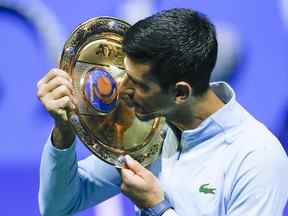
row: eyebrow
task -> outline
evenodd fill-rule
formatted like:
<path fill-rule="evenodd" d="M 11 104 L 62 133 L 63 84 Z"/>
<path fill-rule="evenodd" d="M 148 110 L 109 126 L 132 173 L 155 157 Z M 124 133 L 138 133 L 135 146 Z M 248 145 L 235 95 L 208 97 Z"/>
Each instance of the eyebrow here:
<path fill-rule="evenodd" d="M 129 78 L 130 79 L 134 82 L 142 84 L 144 84 L 144 82 L 143 82 L 138 79 L 133 77 L 128 73 L 126 71 L 126 73 Z"/>

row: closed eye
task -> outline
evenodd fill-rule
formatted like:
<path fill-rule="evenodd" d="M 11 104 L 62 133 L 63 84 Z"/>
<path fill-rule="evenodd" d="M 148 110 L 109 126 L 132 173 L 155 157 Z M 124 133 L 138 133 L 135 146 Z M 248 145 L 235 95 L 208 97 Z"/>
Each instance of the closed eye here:
<path fill-rule="evenodd" d="M 133 78 L 127 73 L 127 75 L 129 79 L 130 80 L 131 80 L 134 85 L 138 87 L 139 87 L 145 91 L 149 90 L 149 87 L 143 83 L 138 81 Z"/>

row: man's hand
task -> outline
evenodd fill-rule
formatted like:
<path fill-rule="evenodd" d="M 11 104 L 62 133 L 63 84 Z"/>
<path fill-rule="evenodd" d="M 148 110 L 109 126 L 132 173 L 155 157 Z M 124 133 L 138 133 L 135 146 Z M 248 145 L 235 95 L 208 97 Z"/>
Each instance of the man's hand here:
<path fill-rule="evenodd" d="M 146 208 L 153 207 L 164 199 L 164 193 L 161 189 L 158 179 L 148 170 L 135 160 L 130 157 L 129 155 L 125 156 L 126 162 L 126 166 L 121 169 L 122 179 L 122 183 L 121 188 L 122 192 L 126 195 L 140 208 Z"/>
<path fill-rule="evenodd" d="M 75 109 L 75 100 L 73 97 L 73 91 L 72 80 L 69 75 L 65 71 L 58 69 L 51 69 L 37 84 L 38 89 L 37 94 L 39 99 L 42 103 L 48 112 L 53 118 L 55 122 L 55 127 L 53 131 L 52 136 L 53 144 L 60 149 L 67 148 L 72 145 L 73 141 L 75 137 L 72 127 L 68 120 L 67 111 L 71 111 Z"/>

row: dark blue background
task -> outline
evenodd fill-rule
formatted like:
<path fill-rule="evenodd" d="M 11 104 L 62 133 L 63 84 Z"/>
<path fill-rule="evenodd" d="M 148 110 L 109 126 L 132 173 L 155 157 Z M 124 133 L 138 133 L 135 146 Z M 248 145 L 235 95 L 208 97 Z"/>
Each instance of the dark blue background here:
<path fill-rule="evenodd" d="M 41 106 L 36 96 L 36 83 L 50 68 L 56 66 L 56 63 L 50 60 L 45 43 L 36 28 L 16 13 L 2 9 L 0 9 L 0 117 L 1 121 L 0 164 L 0 215 L 39 215 L 37 200 L 39 167 L 41 151 L 52 126 L 52 121 Z M 181 0 L 164 0 L 155 2 L 156 10 L 178 7 L 191 7 L 208 15 L 215 23 L 226 23 L 232 25 L 237 31 L 242 42 L 241 47 L 244 57 L 235 77 L 230 82 L 235 89 L 239 101 L 258 119 L 267 125 L 284 143 L 288 143 L 287 135 L 288 126 L 287 55 L 287 31 L 284 27 L 282 20 L 278 1 L 218 0 L 195 1 Z M 124 0 L 91 1 L 44 0 L 44 2 L 58 19 L 66 36 L 80 23 L 91 17 L 104 15 L 117 16 Z M 87 150 L 79 146 L 79 154 L 81 158 L 88 154 Z M 78 215 L 94 215 L 92 209 Z M 125 200 L 127 212 L 132 212 L 132 208 Z M 22 1 L 29 7 L 32 1 Z"/>

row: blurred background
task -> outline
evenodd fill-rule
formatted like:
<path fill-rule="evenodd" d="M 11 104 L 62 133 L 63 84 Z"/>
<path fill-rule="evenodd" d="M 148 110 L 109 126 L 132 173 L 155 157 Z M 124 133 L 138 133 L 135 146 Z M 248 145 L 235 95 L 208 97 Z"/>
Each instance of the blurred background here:
<path fill-rule="evenodd" d="M 226 80 L 234 87 L 239 101 L 245 107 L 259 120 L 263 122 L 282 141 L 284 148 L 288 151 L 288 63 L 287 59 L 288 53 L 288 0 L 263 1 L 232 0 L 208 0 L 204 1 L 188 0 L 108 0 L 104 1 L 90 0 L 79 1 L 57 0 L 0 0 L 0 118 L 2 122 L 0 126 L 1 141 L 0 148 L 0 215 L 24 215 L 30 216 L 39 215 L 38 206 L 39 167 L 42 148 L 46 141 L 53 123 L 37 99 L 36 94 L 36 83 L 51 67 L 55 67 L 65 40 L 73 29 L 82 22 L 94 16 L 114 16 L 127 20 L 132 23 L 159 10 L 177 7 L 186 7 L 198 10 L 207 15 L 216 24 L 220 47 L 219 58 L 212 80 Z M 76 215 L 83 216 L 92 216 L 96 215 L 107 216 L 133 216 L 133 207 L 128 199 L 120 195 L 94 208 L 89 209 Z M 90 154 L 83 146 L 77 146 L 78 155 L 80 159 Z"/>

